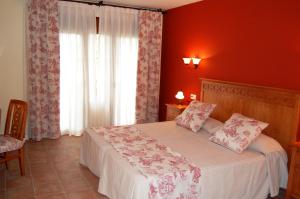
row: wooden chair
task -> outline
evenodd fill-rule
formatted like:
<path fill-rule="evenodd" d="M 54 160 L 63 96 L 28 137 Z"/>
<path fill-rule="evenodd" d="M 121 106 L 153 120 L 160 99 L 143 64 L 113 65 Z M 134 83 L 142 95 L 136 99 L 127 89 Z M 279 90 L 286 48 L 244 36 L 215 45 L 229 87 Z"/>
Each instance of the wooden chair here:
<path fill-rule="evenodd" d="M 7 169 L 8 167 L 7 162 L 14 159 L 18 159 L 19 161 L 20 172 L 22 176 L 25 175 L 24 154 L 24 150 L 23 146 L 25 142 L 24 138 L 25 134 L 26 123 L 27 113 L 27 103 L 23 101 L 14 99 L 10 101 L 6 119 L 4 134 L 3 136 L 0 136 L 0 164 L 5 163 Z"/>

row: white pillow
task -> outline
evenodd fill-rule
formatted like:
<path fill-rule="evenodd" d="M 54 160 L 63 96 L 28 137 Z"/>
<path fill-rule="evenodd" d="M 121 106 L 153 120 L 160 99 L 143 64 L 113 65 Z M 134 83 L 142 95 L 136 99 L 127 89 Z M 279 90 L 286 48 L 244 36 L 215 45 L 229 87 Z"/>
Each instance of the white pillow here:
<path fill-rule="evenodd" d="M 189 105 L 180 115 L 176 117 L 176 121 L 177 125 L 181 126 L 185 128 L 190 129 L 195 132 L 199 131 L 203 124 L 209 116 L 213 111 L 216 106 L 215 104 L 204 103 L 194 100 L 196 101 L 192 101 Z"/>
<path fill-rule="evenodd" d="M 213 134 L 221 128 L 223 127 L 223 125 L 225 124 L 220 121 L 210 117 L 204 122 L 206 123 L 204 123 L 202 128 L 206 131 L 211 134 Z"/>
<path fill-rule="evenodd" d="M 208 139 L 211 141 L 221 145 L 234 151 L 238 153 L 242 153 L 251 143 L 255 138 L 261 134 L 262 130 L 266 128 L 268 124 L 242 115 L 237 113 L 234 113 L 229 120 L 226 121 L 223 127 L 219 130 L 212 136 Z"/>
<path fill-rule="evenodd" d="M 265 154 L 276 151 L 285 151 L 279 143 L 274 139 L 266 135 L 262 134 L 261 134 L 249 145 L 248 149 L 251 149 L 258 152 Z"/>

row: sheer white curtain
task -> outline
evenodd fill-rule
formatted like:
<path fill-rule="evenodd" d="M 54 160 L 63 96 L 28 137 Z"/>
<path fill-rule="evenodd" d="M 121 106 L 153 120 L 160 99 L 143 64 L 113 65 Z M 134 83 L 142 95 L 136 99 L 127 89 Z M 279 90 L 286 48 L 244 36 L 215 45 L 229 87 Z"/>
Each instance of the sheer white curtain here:
<path fill-rule="evenodd" d="M 101 74 L 111 78 L 104 83 L 105 88 L 101 93 L 105 95 L 104 90 L 109 88 L 112 92 L 109 100 L 111 104 L 110 106 L 112 113 L 112 124 L 117 125 L 131 124 L 135 123 L 135 115 L 137 72 L 138 48 L 138 11 L 136 10 L 119 8 L 105 6 L 99 8 L 97 13 L 99 17 L 99 26 L 100 34 L 97 46 L 99 47 L 101 64 L 100 64 L 105 72 Z"/>
<path fill-rule="evenodd" d="M 93 50 L 89 48 L 90 44 L 94 42 L 91 39 L 96 32 L 96 16 L 94 7 L 83 4 L 66 2 L 59 2 L 59 14 L 60 36 L 60 58 L 61 62 L 60 71 L 60 107 L 61 113 L 60 122 L 60 126 L 62 134 L 80 135 L 83 129 L 89 124 L 90 107 L 89 99 L 90 101 L 89 88 L 96 82 L 91 82 L 88 74 L 91 73 L 89 65 L 89 51 Z M 95 96 L 91 96 L 92 99 Z"/>
<path fill-rule="evenodd" d="M 137 65 L 138 47 L 138 34 L 137 11 L 133 10 L 107 7 L 97 7 L 77 3 L 63 2 L 59 2 L 60 28 L 60 45 L 61 69 L 60 88 L 61 130 L 63 134 L 80 135 L 84 128 L 94 126 L 122 125 L 135 123 L 135 106 Z M 100 33 L 96 35 L 96 16 L 100 17 L 99 27 Z"/>

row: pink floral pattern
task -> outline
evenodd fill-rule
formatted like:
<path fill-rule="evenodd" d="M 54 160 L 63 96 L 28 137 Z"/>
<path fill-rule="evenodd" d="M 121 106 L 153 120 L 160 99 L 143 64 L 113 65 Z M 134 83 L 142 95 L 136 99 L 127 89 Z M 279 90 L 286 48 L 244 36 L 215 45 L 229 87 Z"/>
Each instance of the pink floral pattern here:
<path fill-rule="evenodd" d="M 59 113 L 59 66 L 60 62 L 59 53 L 59 40 L 58 17 L 58 4 L 57 0 L 28 0 L 27 5 L 27 50 L 28 72 L 28 90 L 29 112 L 29 125 L 30 133 L 32 138 L 39 141 L 43 138 L 57 138 L 60 136 Z"/>
<path fill-rule="evenodd" d="M 170 148 L 158 143 L 158 141 L 141 132 L 136 126 L 124 126 L 122 127 L 117 127 L 108 129 L 106 128 L 94 129 L 95 131 L 104 135 L 105 140 L 113 146 L 120 154 L 124 158 L 134 167 L 140 171 L 149 181 L 149 198 L 153 199 L 164 198 L 184 198 L 195 199 L 200 197 L 200 187 L 199 182 L 201 174 L 200 169 L 193 164 L 188 162 L 186 158 L 179 154 L 174 152 Z"/>
<path fill-rule="evenodd" d="M 10 136 L 5 136 L 1 135 L 0 138 L 0 153 L 1 153 L 17 150 L 21 148 L 24 144 L 25 142 L 25 140 L 22 141 Z"/>
<path fill-rule="evenodd" d="M 250 118 L 249 118 L 237 113 L 236 113 L 232 115 L 230 119 L 226 121 L 222 129 L 218 130 L 214 135 L 209 138 L 211 141 L 221 145 L 234 151 L 238 153 L 242 152 L 250 145 L 253 140 L 259 136 L 263 129 L 265 129 L 268 125 L 269 124 Z"/>
<path fill-rule="evenodd" d="M 155 122 L 158 120 L 159 94 L 160 81 L 161 59 L 162 32 L 162 13 L 157 12 L 145 11 L 139 11 L 139 42 L 138 65 L 137 79 L 136 114 L 136 123 Z"/>
<path fill-rule="evenodd" d="M 209 117 L 209 116 L 213 111 L 216 106 L 215 104 L 201 103 L 203 102 L 196 101 L 192 101 L 186 109 L 178 116 L 177 115 L 176 121 L 177 125 L 181 126 L 185 128 L 190 129 L 195 132 L 199 131 L 201 127 L 202 127 L 204 123 Z"/>

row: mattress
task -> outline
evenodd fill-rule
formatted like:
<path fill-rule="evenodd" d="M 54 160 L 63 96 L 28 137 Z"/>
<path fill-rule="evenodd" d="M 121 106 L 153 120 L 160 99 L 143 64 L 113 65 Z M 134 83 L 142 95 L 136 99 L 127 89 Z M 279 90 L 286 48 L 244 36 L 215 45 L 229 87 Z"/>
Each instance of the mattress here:
<path fill-rule="evenodd" d="M 201 170 L 201 176 L 200 180 L 201 190 L 201 198 L 210 199 L 222 198 L 223 199 L 266 199 L 270 189 L 267 176 L 268 172 L 266 164 L 266 159 L 264 155 L 253 150 L 245 150 L 242 154 L 238 154 L 218 145 L 208 141 L 210 135 L 204 130 L 196 133 L 176 125 L 174 121 L 165 122 L 135 125 L 146 134 L 158 140 L 162 144 L 167 146 L 186 157 L 189 161 L 197 165 Z M 109 143 L 105 142 L 103 135 L 95 132 L 91 129 L 87 129 L 83 136 L 82 142 L 80 162 L 85 165 L 96 175 L 100 177 L 98 191 L 112 199 L 135 199 L 148 198 L 148 192 L 149 186 L 146 178 L 135 169 L 124 159 L 113 148 Z"/>

